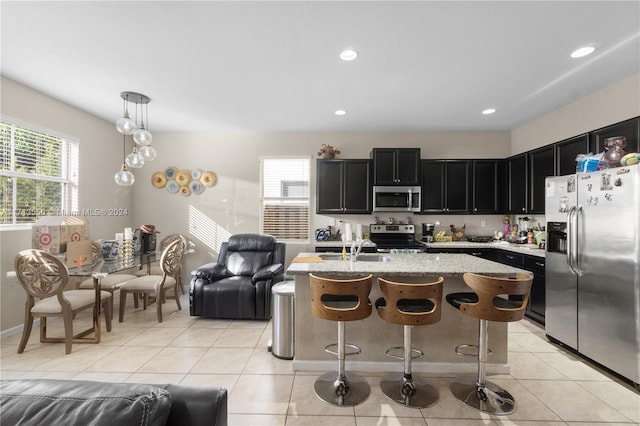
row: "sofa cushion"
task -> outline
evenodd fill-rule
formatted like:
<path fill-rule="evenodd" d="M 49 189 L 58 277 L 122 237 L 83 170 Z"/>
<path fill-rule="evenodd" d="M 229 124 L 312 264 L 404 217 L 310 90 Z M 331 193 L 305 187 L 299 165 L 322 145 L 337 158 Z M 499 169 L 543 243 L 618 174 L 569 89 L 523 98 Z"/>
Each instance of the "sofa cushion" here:
<path fill-rule="evenodd" d="M 171 405 L 171 396 L 169 391 L 152 385 L 63 380 L 3 380 L 0 386 L 0 425 L 52 425 L 56 424 L 75 425 L 165 425 Z"/>

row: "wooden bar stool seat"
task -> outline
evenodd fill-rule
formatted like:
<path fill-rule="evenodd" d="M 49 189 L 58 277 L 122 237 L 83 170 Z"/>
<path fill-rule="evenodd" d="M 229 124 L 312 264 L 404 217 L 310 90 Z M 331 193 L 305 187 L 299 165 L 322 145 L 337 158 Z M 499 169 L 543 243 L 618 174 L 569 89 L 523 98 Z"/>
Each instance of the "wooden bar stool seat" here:
<path fill-rule="evenodd" d="M 358 375 L 345 372 L 345 356 L 357 354 L 362 351 L 359 347 L 345 343 L 345 322 L 363 320 L 371 315 L 372 307 L 368 298 L 372 287 L 372 275 L 363 278 L 344 280 L 321 278 L 310 274 L 311 299 L 311 311 L 314 316 L 322 319 L 338 322 L 338 340 L 336 344 L 327 345 L 324 351 L 336 355 L 338 360 L 338 370 L 326 373 L 319 377 L 314 384 L 314 391 L 319 398 L 328 403 L 339 406 L 355 406 L 365 401 L 370 393 L 370 387 L 366 380 Z"/>
<path fill-rule="evenodd" d="M 496 384 L 486 380 L 486 362 L 489 351 L 487 346 L 488 338 L 487 330 L 489 321 L 506 322 L 518 321 L 523 318 L 528 300 L 534 275 L 518 273 L 514 279 L 491 277 L 470 273 L 466 273 L 463 277 L 465 282 L 474 292 L 451 293 L 445 297 L 448 303 L 465 314 L 479 319 L 479 330 L 477 359 L 478 363 L 477 376 L 462 376 L 455 379 L 450 385 L 450 390 L 456 398 L 468 406 L 489 414 L 505 415 L 513 413 L 516 408 L 516 402 L 510 393 Z M 460 354 L 459 348 L 470 345 L 460 345 L 455 351 Z"/>
<path fill-rule="evenodd" d="M 389 374 L 382 379 L 380 385 L 381 389 L 386 396 L 395 402 L 408 407 L 417 408 L 426 408 L 436 403 L 440 396 L 435 386 L 420 378 L 412 375 L 412 359 L 424 356 L 424 352 L 412 348 L 412 327 L 436 323 L 440 320 L 444 278 L 440 277 L 434 282 L 419 284 L 413 284 L 394 282 L 379 278 L 378 283 L 383 296 L 376 301 L 375 305 L 380 317 L 386 321 L 403 326 L 403 346 L 391 347 L 386 353 L 388 357 L 404 360 L 404 370 L 401 377 L 396 373 Z"/>

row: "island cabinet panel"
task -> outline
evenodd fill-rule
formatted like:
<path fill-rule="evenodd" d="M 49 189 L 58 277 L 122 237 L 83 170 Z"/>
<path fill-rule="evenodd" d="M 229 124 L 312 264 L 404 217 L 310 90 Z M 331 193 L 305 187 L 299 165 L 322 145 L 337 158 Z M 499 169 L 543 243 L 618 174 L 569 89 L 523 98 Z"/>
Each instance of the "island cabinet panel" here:
<path fill-rule="evenodd" d="M 576 173 L 576 159 L 579 154 L 587 154 L 589 151 L 589 139 L 588 134 L 583 134 L 554 144 L 556 161 L 556 175 L 561 176 Z"/>
<path fill-rule="evenodd" d="M 529 162 L 528 173 L 529 171 L 529 202 L 528 213 L 545 214 L 545 178 L 551 176 L 555 176 L 554 146 L 548 146 L 543 148 L 531 151 L 528 156 Z"/>
<path fill-rule="evenodd" d="M 590 148 L 591 152 L 596 153 L 606 151 L 604 141 L 608 138 L 622 136 L 626 138 L 627 145 L 624 149 L 627 153 L 634 152 L 640 152 L 640 116 L 632 119 L 617 123 L 594 131 L 590 132 Z"/>
<path fill-rule="evenodd" d="M 373 148 L 372 155 L 374 166 L 374 185 L 390 186 L 399 185 L 420 185 L 420 148 Z"/>
<path fill-rule="evenodd" d="M 351 159 L 347 160 L 317 160 L 316 205 L 316 213 L 321 214 L 367 214 L 372 212 L 371 175 L 371 162 L 367 159 Z"/>

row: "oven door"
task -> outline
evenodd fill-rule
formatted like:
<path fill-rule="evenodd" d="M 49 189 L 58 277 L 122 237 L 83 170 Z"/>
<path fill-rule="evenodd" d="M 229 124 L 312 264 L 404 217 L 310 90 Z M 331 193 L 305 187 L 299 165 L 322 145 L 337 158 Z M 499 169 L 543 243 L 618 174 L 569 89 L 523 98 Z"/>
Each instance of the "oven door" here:
<path fill-rule="evenodd" d="M 374 186 L 373 193 L 373 211 L 380 212 L 420 212 L 421 199 L 421 188 L 418 186 L 405 187 L 383 186 Z"/>

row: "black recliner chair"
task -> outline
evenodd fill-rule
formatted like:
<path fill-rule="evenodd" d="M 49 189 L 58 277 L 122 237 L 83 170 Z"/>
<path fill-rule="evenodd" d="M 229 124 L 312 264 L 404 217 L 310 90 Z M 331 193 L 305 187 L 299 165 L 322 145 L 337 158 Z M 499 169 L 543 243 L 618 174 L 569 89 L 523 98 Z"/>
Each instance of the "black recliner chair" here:
<path fill-rule="evenodd" d="M 192 271 L 192 279 L 190 285 L 190 315 L 212 318 L 270 320 L 271 314 L 272 286 L 283 279 L 286 244 L 277 242 L 273 236 L 254 234 L 238 234 L 230 237 L 229 241 L 222 243 L 217 262 L 206 264 Z"/>

